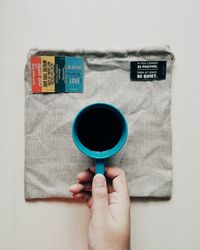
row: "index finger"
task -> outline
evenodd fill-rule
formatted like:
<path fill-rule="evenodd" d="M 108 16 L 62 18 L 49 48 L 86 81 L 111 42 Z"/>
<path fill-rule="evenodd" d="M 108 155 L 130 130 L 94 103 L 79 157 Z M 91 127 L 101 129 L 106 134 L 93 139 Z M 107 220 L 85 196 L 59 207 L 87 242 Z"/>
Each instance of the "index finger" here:
<path fill-rule="evenodd" d="M 128 195 L 128 188 L 125 173 L 123 170 L 117 167 L 106 167 L 105 169 L 105 173 L 106 177 L 111 178 L 112 180 L 113 187 L 116 192 L 126 194 Z"/>

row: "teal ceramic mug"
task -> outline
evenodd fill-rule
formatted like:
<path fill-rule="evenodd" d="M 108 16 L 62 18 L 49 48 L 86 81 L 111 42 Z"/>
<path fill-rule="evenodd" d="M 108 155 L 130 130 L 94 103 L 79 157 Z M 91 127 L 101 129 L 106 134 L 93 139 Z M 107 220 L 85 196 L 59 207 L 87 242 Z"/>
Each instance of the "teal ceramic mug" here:
<path fill-rule="evenodd" d="M 128 134 L 128 126 L 125 118 L 123 114 L 120 110 L 113 106 L 109 104 L 103 103 L 96 103 L 85 107 L 77 114 L 74 120 L 72 127 L 72 135 L 74 142 L 77 147 L 81 152 L 89 157 L 93 158 L 95 162 L 95 173 L 99 173 L 104 174 L 104 170 L 105 166 L 104 161 L 107 158 L 112 156 L 118 152 L 124 145 L 126 141 Z"/>

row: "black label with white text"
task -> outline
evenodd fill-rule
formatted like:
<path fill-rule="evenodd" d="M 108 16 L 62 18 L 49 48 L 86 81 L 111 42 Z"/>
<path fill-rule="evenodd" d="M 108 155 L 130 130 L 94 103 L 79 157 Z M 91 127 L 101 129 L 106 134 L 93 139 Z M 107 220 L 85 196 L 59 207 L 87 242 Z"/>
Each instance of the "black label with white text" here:
<path fill-rule="evenodd" d="M 166 79 L 166 61 L 131 61 L 131 63 L 130 76 L 132 81 L 145 81 L 162 80 Z"/>

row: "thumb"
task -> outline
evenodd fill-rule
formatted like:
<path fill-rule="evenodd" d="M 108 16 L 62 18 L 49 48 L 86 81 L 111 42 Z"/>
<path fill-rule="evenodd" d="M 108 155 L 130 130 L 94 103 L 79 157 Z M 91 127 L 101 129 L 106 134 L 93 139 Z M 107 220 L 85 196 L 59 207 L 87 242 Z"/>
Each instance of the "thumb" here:
<path fill-rule="evenodd" d="M 96 174 L 93 179 L 92 188 L 92 189 L 93 209 L 94 213 L 99 213 L 99 215 L 106 210 L 107 210 L 108 206 L 108 192 L 107 188 L 106 179 L 104 175 L 100 174 Z"/>

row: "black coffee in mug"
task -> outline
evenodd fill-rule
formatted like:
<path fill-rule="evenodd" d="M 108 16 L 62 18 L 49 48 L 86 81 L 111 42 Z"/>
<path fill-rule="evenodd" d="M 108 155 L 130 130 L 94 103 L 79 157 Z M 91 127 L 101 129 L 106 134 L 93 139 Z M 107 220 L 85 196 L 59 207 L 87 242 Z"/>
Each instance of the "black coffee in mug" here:
<path fill-rule="evenodd" d="M 85 110 L 78 120 L 77 125 L 77 134 L 81 143 L 87 148 L 91 150 L 100 152 L 111 149 L 118 143 L 121 137 L 123 128 L 122 126 L 122 122 L 118 114 L 114 112 L 111 109 L 97 106 L 96 108 Z"/>
<path fill-rule="evenodd" d="M 83 108 L 76 116 L 72 125 L 72 136 L 76 146 L 81 152 L 90 157 L 94 160 L 95 174 L 104 174 L 105 170 L 105 159 L 115 155 L 124 145 L 126 141 L 128 134 L 128 127 L 127 122 L 123 114 L 120 110 L 113 106 L 109 104 L 103 103 L 94 103 Z"/>

